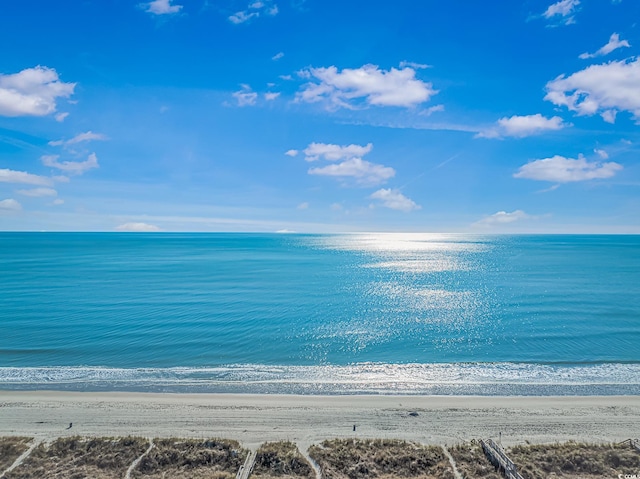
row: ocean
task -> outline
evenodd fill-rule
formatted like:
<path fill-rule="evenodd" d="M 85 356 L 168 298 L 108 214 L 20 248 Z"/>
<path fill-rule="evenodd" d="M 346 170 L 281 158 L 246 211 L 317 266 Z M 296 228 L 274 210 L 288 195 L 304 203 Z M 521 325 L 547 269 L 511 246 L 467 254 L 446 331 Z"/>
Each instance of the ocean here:
<path fill-rule="evenodd" d="M 332 235 L 201 233 L 0 233 L 0 389 L 37 389 L 115 391 L 220 392 L 320 394 L 382 394 L 543 395 L 640 394 L 640 236 L 576 235 L 489 236 L 456 234 L 358 234 Z"/>

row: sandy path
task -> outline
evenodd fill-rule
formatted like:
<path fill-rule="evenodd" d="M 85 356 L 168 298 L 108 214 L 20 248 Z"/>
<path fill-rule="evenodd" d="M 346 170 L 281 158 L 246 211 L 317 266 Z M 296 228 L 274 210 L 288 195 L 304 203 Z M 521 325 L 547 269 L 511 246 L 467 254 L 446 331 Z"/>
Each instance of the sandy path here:
<path fill-rule="evenodd" d="M 6 474 L 12 471 L 22 464 L 26 459 L 41 442 L 38 440 L 34 440 L 28 449 L 15 460 L 12 465 L 5 470 L 0 473 L 0 479 L 4 478 Z"/>
<path fill-rule="evenodd" d="M 0 391 L 0 435 L 24 435 L 44 439 L 71 435 L 169 437 L 220 437 L 240 440 L 246 447 L 255 448 L 264 441 L 289 440 L 297 442 L 304 451 L 311 444 L 328 438 L 339 437 L 403 438 L 429 444 L 452 444 L 475 438 L 497 437 L 501 431 L 504 445 L 525 442 L 549 442 L 569 440 L 604 441 L 622 441 L 640 430 L 640 396 L 602 397 L 435 397 L 413 396 L 307 396 L 180 394 L 30 392 Z M 65 430 L 71 421 L 74 428 Z M 358 431 L 352 432 L 355 423 Z"/>

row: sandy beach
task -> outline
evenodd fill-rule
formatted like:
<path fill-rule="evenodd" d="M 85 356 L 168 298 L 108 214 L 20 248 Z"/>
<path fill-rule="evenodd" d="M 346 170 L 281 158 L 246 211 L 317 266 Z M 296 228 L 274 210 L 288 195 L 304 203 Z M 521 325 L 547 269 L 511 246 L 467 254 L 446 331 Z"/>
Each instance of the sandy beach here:
<path fill-rule="evenodd" d="M 292 440 L 305 448 L 324 439 L 342 437 L 378 438 L 400 438 L 430 444 L 453 444 L 473 439 L 501 436 L 503 444 L 511 445 L 525 442 L 551 442 L 571 440 L 599 442 L 615 442 L 636 436 L 640 426 L 640 396 L 542 397 L 380 396 L 331 396 L 105 393 L 0 391 L 0 436 L 24 435 L 46 440 L 69 435 L 99 436 L 192 437 L 219 437 L 239 440 L 246 447 L 254 448 L 265 441 Z"/>

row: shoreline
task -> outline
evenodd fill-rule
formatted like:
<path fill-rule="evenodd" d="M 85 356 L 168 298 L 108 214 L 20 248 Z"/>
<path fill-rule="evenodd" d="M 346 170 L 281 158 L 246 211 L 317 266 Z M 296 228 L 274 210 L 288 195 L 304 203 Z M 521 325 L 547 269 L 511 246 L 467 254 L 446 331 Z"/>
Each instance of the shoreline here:
<path fill-rule="evenodd" d="M 618 442 L 634 436 L 634 432 L 640 429 L 640 396 L 428 396 L 406 395 L 303 395 L 247 394 L 105 392 L 30 391 L 0 390 L 0 436 L 30 436 L 44 441 L 72 435 L 95 436 L 192 437 L 217 437 L 237 440 L 251 448 L 268 441 L 292 440 L 304 448 L 329 438 L 397 438 L 429 444 L 453 444 L 475 439 L 501 436 L 503 444 L 510 445 L 526 442 L 545 443 L 571 440 L 593 442 Z"/>

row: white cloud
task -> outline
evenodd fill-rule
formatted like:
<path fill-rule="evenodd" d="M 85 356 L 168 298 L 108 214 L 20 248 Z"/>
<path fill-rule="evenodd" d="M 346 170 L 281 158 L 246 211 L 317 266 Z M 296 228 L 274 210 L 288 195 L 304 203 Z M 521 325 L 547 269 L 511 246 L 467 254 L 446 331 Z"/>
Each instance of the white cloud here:
<path fill-rule="evenodd" d="M 228 17 L 231 22 L 235 24 L 240 24 L 245 22 L 255 17 L 259 17 L 259 12 L 240 11 Z"/>
<path fill-rule="evenodd" d="M 412 200 L 402 194 L 399 190 L 387 189 L 383 188 L 370 195 L 370 198 L 381 201 L 384 207 L 396 210 L 407 212 L 420 209 L 421 207 Z"/>
<path fill-rule="evenodd" d="M 45 155 L 41 157 L 42 163 L 46 166 L 54 168 L 76 175 L 80 175 L 91 169 L 99 168 L 98 160 L 95 153 L 91 153 L 85 161 L 79 162 L 66 161 L 60 162 L 58 161 L 59 155 Z"/>
<path fill-rule="evenodd" d="M 596 161 L 590 162 L 581 155 L 576 159 L 567 158 L 557 155 L 551 158 L 540 159 L 532 161 L 522 166 L 513 176 L 517 178 L 522 178 L 559 183 L 573 182 L 607 178 L 613 177 L 617 172 L 623 168 L 620 164 L 613 162 L 608 162 L 604 163 Z"/>
<path fill-rule="evenodd" d="M 543 15 L 546 19 L 552 19 L 555 17 L 562 17 L 565 24 L 568 25 L 575 23 L 575 19 L 574 14 L 577 8 L 580 3 L 580 0 L 561 0 L 549 6 Z"/>
<path fill-rule="evenodd" d="M 18 190 L 18 193 L 25 196 L 33 197 L 37 197 L 56 196 L 57 192 L 55 189 L 51 188 L 40 187 L 40 188 Z"/>
<path fill-rule="evenodd" d="M 152 14 L 159 15 L 174 14 L 179 12 L 183 7 L 182 5 L 172 5 L 173 0 L 153 0 L 152 2 L 146 3 L 141 4 L 142 7 L 147 7 L 145 11 Z"/>
<path fill-rule="evenodd" d="M 50 141 L 48 144 L 52 146 L 67 146 L 79 143 L 97 140 L 102 141 L 108 140 L 108 137 L 106 135 L 98 133 L 94 133 L 91 131 L 86 131 L 88 132 L 81 133 L 72 138 L 68 140 L 62 140 Z"/>
<path fill-rule="evenodd" d="M 358 184 L 366 186 L 371 186 L 386 182 L 390 178 L 394 177 L 396 172 L 393 168 L 378 164 L 371 163 L 360 158 L 351 158 L 340 163 L 308 169 L 308 174 L 315 175 L 329 176 L 341 178 L 354 178 Z"/>
<path fill-rule="evenodd" d="M 435 105 L 428 108 L 420 112 L 419 114 L 423 116 L 429 116 L 436 112 L 444 111 L 445 109 L 444 105 L 440 104 L 439 105 Z"/>
<path fill-rule="evenodd" d="M 410 67 L 416 70 L 421 69 L 425 69 L 430 68 L 430 65 L 413 62 L 407 61 L 401 61 L 399 64 L 400 68 Z"/>
<path fill-rule="evenodd" d="M 363 104 L 367 105 L 384 106 L 412 107 L 427 101 L 437 92 L 431 84 L 415 78 L 416 71 L 409 67 L 398 69 L 392 68 L 388 71 L 382 70 L 376 65 L 368 64 L 356 69 L 350 69 L 346 68 L 340 71 L 334 66 L 326 68 L 312 68 L 299 72 L 300 77 L 311 79 L 296 96 L 297 101 L 312 103 L 326 101 L 330 107 L 340 107 L 351 108 Z"/>
<path fill-rule="evenodd" d="M 294 157 L 298 155 L 299 151 L 295 149 L 291 149 L 287 151 L 286 150 L 285 155 L 292 157 Z"/>
<path fill-rule="evenodd" d="M 631 46 L 627 40 L 620 41 L 618 33 L 613 33 L 610 37 L 608 43 L 592 54 L 586 53 L 579 55 L 579 58 L 583 59 L 587 59 L 606 55 L 615 50 L 620 48 L 627 47 Z"/>
<path fill-rule="evenodd" d="M 353 144 L 342 146 L 334 144 L 314 143 L 316 142 L 310 144 L 303 152 L 305 155 L 305 160 L 310 162 L 322 159 L 329 161 L 335 161 L 357 157 L 361 157 L 369 153 L 373 147 L 372 142 L 364 146 Z"/>
<path fill-rule="evenodd" d="M 264 94 L 265 100 L 270 101 L 272 101 L 278 98 L 279 97 L 281 93 L 279 92 L 268 92 Z"/>
<path fill-rule="evenodd" d="M 57 114 L 54 117 L 57 122 L 62 122 L 68 117 L 69 113 L 70 112 L 61 112 Z"/>
<path fill-rule="evenodd" d="M 0 211 L 18 211 L 22 209 L 22 207 L 20 203 L 14 199 L 5 199 L 0 201 Z"/>
<path fill-rule="evenodd" d="M 272 59 L 272 60 L 276 61 L 284 57 L 284 53 L 283 52 L 279 52 L 273 56 Z"/>
<path fill-rule="evenodd" d="M 255 105 L 258 97 L 257 93 L 252 91 L 250 86 L 245 84 L 241 84 L 242 90 L 233 93 L 232 95 L 237 101 L 238 106 L 242 107 L 247 106 L 251 106 Z"/>
<path fill-rule="evenodd" d="M 333 211 L 340 211 L 344 208 L 343 207 L 340 203 L 333 203 L 330 205 L 330 209 Z"/>
<path fill-rule="evenodd" d="M 25 69 L 16 74 L 4 75 L 0 74 L 0 116 L 16 117 L 21 116 L 45 116 L 56 111 L 56 98 L 67 98 L 74 93 L 75 83 L 65 83 L 61 82 L 55 70 L 47 67 L 38 66 L 34 68 Z"/>
<path fill-rule="evenodd" d="M 64 204 L 64 200 L 59 198 L 57 198 L 53 201 L 53 205 L 60 205 Z"/>
<path fill-rule="evenodd" d="M 270 1 L 254 1 L 248 5 L 247 9 L 237 12 L 227 18 L 234 24 L 242 24 L 254 18 L 258 18 L 262 15 L 275 16 L 279 11 L 277 6 Z M 279 53 L 272 58 L 275 60 L 282 57 L 284 54 Z"/>
<path fill-rule="evenodd" d="M 526 219 L 530 219 L 535 218 L 520 210 L 516 210 L 512 212 L 500 211 L 484 218 L 476 222 L 471 226 L 484 227 L 489 227 L 503 225 Z"/>
<path fill-rule="evenodd" d="M 131 222 L 120 225 L 116 227 L 116 231 L 125 232 L 158 232 L 162 230 L 159 227 L 151 224 L 140 222 Z"/>
<path fill-rule="evenodd" d="M 297 207 L 298 210 L 304 210 L 308 209 L 310 205 L 309 204 L 308 202 L 302 202 L 304 203 L 300 203 Z"/>
<path fill-rule="evenodd" d="M 373 147 L 371 143 L 364 145 L 342 145 L 319 143 L 312 142 L 302 152 L 305 157 L 305 161 L 310 162 L 322 160 L 332 162 L 340 162 L 321 167 L 309 168 L 308 173 L 312 175 L 332 176 L 339 178 L 353 178 L 357 184 L 364 186 L 370 186 L 383 183 L 394 176 L 396 172 L 393 168 L 363 160 L 362 157 L 372 151 Z M 286 154 L 292 157 L 298 155 L 299 150 L 289 150 Z"/>
<path fill-rule="evenodd" d="M 559 130 L 566 126 L 561 117 L 555 116 L 551 118 L 547 118 L 538 113 L 534 115 L 505 117 L 498 120 L 496 126 L 480 132 L 475 136 L 478 138 L 491 138 L 514 137 L 520 138 L 534 135 L 549 131 Z"/>
<path fill-rule="evenodd" d="M 13 183 L 27 184 L 39 186 L 50 186 L 53 181 L 49 178 L 24 172 L 7 169 L 0 169 L 0 182 Z"/>
<path fill-rule="evenodd" d="M 600 158 L 604 159 L 608 159 L 609 158 L 609 154 L 603 149 L 594 149 L 594 152 L 600 156 Z"/>
<path fill-rule="evenodd" d="M 547 93 L 544 99 L 560 106 L 564 106 L 580 115 L 590 116 L 598 113 L 607 121 L 611 123 L 615 122 L 615 114 L 619 111 L 630 111 L 635 119 L 640 121 L 640 58 L 633 61 L 615 61 L 604 64 L 590 66 L 567 77 L 562 75 L 546 84 Z"/>

